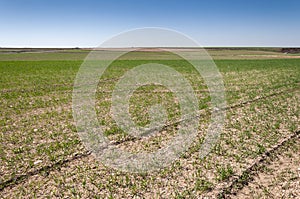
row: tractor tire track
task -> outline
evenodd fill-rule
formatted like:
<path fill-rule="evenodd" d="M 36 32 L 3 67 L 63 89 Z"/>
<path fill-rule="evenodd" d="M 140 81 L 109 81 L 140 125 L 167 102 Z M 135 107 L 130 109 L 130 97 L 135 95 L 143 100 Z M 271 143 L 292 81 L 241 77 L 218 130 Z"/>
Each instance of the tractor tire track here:
<path fill-rule="evenodd" d="M 264 166 L 270 164 L 270 162 L 274 157 L 275 156 L 280 154 L 280 150 L 282 149 L 290 142 L 300 139 L 300 130 L 298 130 L 288 137 L 282 140 L 276 145 L 270 149 L 265 152 L 260 156 L 246 169 L 239 175 L 234 177 L 229 181 L 229 185 L 221 190 L 218 195 L 218 198 L 230 198 L 230 195 L 234 195 L 251 181 L 253 180 L 253 176 Z"/>

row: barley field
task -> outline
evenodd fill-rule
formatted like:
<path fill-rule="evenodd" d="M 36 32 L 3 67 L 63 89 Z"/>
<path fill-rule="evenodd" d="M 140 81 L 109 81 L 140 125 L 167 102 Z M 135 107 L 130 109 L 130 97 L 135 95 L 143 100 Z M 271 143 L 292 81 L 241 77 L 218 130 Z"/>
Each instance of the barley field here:
<path fill-rule="evenodd" d="M 200 158 L 198 153 L 210 121 L 210 96 L 204 81 L 191 66 L 182 60 L 170 60 L 153 52 L 135 52 L 113 62 L 99 80 L 96 96 L 96 108 L 98 121 L 105 127 L 105 134 L 114 145 L 133 153 L 154 151 L 164 146 L 176 133 L 180 116 L 179 106 L 171 91 L 161 86 L 143 86 L 137 89 L 130 100 L 130 114 L 137 125 L 144 126 L 149 124 L 149 107 L 158 103 L 163 104 L 167 111 L 167 123 L 158 134 L 143 139 L 136 139 L 118 127 L 110 114 L 112 92 L 117 81 L 125 72 L 137 65 L 154 62 L 170 66 L 179 72 L 190 82 L 198 99 L 200 114 L 197 136 L 188 151 L 184 153 L 170 166 L 154 172 L 138 174 L 118 171 L 102 164 L 84 146 L 78 135 L 72 113 L 72 97 L 74 81 L 80 66 L 90 49 L 0 49 L 0 141 L 0 198 L 187 198 L 298 198 L 300 193 L 300 55 L 296 54 L 284 54 L 276 49 L 207 49 L 223 77 L 226 95 L 226 118 L 221 136 L 211 152 L 204 158 Z"/>

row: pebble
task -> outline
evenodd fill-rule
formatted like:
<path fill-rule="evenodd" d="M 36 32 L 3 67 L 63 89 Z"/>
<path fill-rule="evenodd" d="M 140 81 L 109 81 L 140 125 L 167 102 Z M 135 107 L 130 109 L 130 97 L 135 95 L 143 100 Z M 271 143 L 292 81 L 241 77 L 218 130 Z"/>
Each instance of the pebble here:
<path fill-rule="evenodd" d="M 39 130 L 37 129 L 32 130 L 35 132 L 36 132 Z"/>
<path fill-rule="evenodd" d="M 38 160 L 34 162 L 34 165 L 41 163 L 42 163 L 42 160 Z"/>

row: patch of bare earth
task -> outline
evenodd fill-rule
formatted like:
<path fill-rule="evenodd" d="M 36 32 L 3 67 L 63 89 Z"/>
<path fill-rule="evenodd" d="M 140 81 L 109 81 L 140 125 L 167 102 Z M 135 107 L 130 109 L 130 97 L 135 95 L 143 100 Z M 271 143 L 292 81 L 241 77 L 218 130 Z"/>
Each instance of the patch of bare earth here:
<path fill-rule="evenodd" d="M 299 198 L 300 196 L 300 141 L 299 136 L 295 143 L 290 145 L 280 154 L 261 170 L 256 172 L 256 174 L 251 182 L 237 193 L 233 198 Z"/>

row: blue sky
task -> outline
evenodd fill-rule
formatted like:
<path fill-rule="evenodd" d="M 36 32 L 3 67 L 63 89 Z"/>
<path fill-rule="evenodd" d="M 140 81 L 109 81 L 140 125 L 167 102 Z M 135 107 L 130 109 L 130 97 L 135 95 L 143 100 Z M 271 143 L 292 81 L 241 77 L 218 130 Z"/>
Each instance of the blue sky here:
<path fill-rule="evenodd" d="M 173 29 L 188 35 L 204 46 L 300 46 L 300 0 L 294 0 L 171 0 L 57 0 L 0 0 L 0 47 L 92 47 L 97 46 L 110 37 L 124 31 L 136 28 L 149 27 L 159 27 Z"/>

